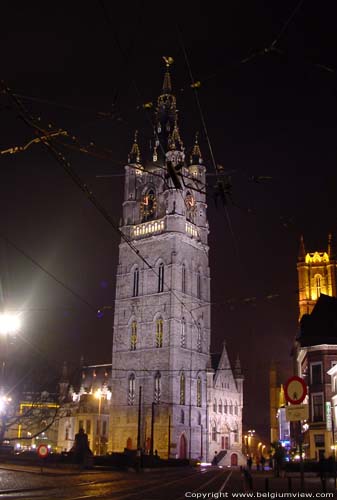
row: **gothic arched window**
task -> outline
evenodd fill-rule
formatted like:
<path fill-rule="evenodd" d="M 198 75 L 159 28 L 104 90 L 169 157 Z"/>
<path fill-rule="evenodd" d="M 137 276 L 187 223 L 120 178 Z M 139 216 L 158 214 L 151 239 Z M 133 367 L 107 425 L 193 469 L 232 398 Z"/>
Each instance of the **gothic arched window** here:
<path fill-rule="evenodd" d="M 181 410 L 180 419 L 180 423 L 183 424 L 184 424 L 185 420 L 185 417 L 184 410 Z"/>
<path fill-rule="evenodd" d="M 218 400 L 214 399 L 213 404 L 213 412 L 217 412 L 217 401 Z"/>
<path fill-rule="evenodd" d="M 135 376 L 136 375 L 132 374 L 129 376 L 128 383 L 128 405 L 134 405 L 135 399 Z"/>
<path fill-rule="evenodd" d="M 233 408 L 232 401 L 230 401 L 229 404 L 229 413 L 232 414 L 233 414 Z"/>
<path fill-rule="evenodd" d="M 157 348 L 161 348 L 163 345 L 163 320 L 162 318 L 158 318 L 156 321 L 156 346 Z"/>
<path fill-rule="evenodd" d="M 218 409 L 219 413 L 223 414 L 222 413 L 222 408 L 223 410 L 222 401 L 220 398 Z"/>
<path fill-rule="evenodd" d="M 198 269 L 197 276 L 197 298 L 200 299 L 201 299 L 201 275 L 199 270 Z"/>
<path fill-rule="evenodd" d="M 197 379 L 197 406 L 200 407 L 202 406 L 202 381 L 200 375 Z"/>
<path fill-rule="evenodd" d="M 162 263 L 161 262 L 159 266 L 158 279 L 158 292 L 160 293 L 164 291 L 164 264 Z"/>
<path fill-rule="evenodd" d="M 198 323 L 197 328 L 197 351 L 200 352 L 202 351 L 202 329 L 200 323 Z"/>
<path fill-rule="evenodd" d="M 202 419 L 201 418 L 201 414 L 199 411 L 198 416 L 198 425 L 201 426 Z"/>
<path fill-rule="evenodd" d="M 133 297 L 137 297 L 139 293 L 139 271 L 138 267 L 136 267 L 133 273 Z"/>
<path fill-rule="evenodd" d="M 234 410 L 234 414 L 237 415 L 238 415 L 238 406 L 236 401 L 235 403 Z"/>
<path fill-rule="evenodd" d="M 182 266 L 182 293 L 186 293 L 186 267 L 184 263 Z"/>
<path fill-rule="evenodd" d="M 157 372 L 155 376 L 154 383 L 154 401 L 157 405 L 158 404 L 160 403 L 161 395 L 161 376 L 160 372 Z"/>
<path fill-rule="evenodd" d="M 186 348 L 186 323 L 185 318 L 182 318 L 181 325 L 181 341 L 180 343 L 182 348 Z"/>
<path fill-rule="evenodd" d="M 134 319 L 131 324 L 131 333 L 130 346 L 130 350 L 136 350 L 137 346 L 137 323 Z"/>
<path fill-rule="evenodd" d="M 180 376 L 180 403 L 181 405 L 185 405 L 185 376 L 183 372 L 182 372 Z"/>
<path fill-rule="evenodd" d="M 320 297 L 321 293 L 321 277 L 320 275 L 316 275 L 315 278 L 316 291 L 316 295 L 317 299 Z"/>
<path fill-rule="evenodd" d="M 225 399 L 224 404 L 224 413 L 227 414 L 228 409 L 227 405 L 227 401 Z"/>

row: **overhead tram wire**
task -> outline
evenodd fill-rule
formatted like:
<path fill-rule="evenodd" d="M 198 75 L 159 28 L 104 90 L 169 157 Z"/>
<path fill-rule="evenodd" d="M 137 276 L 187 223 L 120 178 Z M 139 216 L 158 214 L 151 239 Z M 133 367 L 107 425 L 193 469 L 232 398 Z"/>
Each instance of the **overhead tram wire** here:
<path fill-rule="evenodd" d="M 41 139 L 46 135 L 46 131 L 39 126 L 30 115 L 21 102 L 16 96 L 14 96 L 10 89 L 2 82 L 3 91 L 11 98 L 19 112 L 19 115 L 27 126 L 40 134 L 41 144 L 64 169 L 89 200 L 113 228 L 121 238 L 154 274 L 159 278 L 159 274 L 154 268 L 134 245 L 124 233 L 120 230 L 106 210 L 98 201 L 88 187 L 74 171 L 69 163 L 57 149 L 50 143 L 48 138 Z M 190 314 L 195 325 L 198 328 L 197 322 L 193 315 L 188 308 L 176 293 L 166 284 L 164 279 L 163 283 L 167 290 L 172 293 L 175 297 L 187 311 Z"/>

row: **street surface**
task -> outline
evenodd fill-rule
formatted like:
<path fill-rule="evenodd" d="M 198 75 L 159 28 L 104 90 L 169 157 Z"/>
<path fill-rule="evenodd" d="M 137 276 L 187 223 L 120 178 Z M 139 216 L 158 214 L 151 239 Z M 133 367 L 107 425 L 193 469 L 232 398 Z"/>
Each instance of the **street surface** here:
<path fill-rule="evenodd" d="M 235 493 L 244 492 L 275 492 L 298 492 L 300 488 L 298 477 L 292 478 L 290 483 L 288 478 L 274 478 L 272 474 L 262 473 L 253 473 L 253 491 L 245 483 L 240 471 L 213 467 L 202 467 L 198 468 L 186 467 L 137 472 L 101 471 L 96 470 L 82 471 L 71 469 L 45 469 L 41 472 L 41 468 L 28 466 L 14 466 L 1 464 L 0 469 L 0 499 L 52 500 L 56 499 L 71 500 L 91 499 L 136 500 L 183 500 L 187 498 L 207 498 L 207 496 L 197 496 L 198 493 L 213 493 L 213 498 L 217 498 L 216 494 L 222 493 L 222 498 L 234 498 Z M 318 477 L 308 477 L 305 481 L 305 492 L 322 492 L 322 486 Z M 327 492 L 333 491 L 334 485 L 332 479 L 327 482 Z"/>

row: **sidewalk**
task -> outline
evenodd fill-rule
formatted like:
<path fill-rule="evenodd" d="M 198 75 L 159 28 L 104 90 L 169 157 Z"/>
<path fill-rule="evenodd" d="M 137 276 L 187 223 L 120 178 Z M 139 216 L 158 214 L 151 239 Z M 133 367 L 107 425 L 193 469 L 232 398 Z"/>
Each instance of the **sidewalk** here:
<path fill-rule="evenodd" d="M 301 479 L 299 473 L 290 473 L 282 477 L 275 477 L 273 471 L 251 471 L 252 479 L 252 489 L 246 484 L 247 491 L 266 492 L 294 492 L 292 493 L 301 492 L 332 492 L 336 493 L 336 491 L 333 477 L 328 477 L 325 482 L 325 486 L 321 481 L 320 477 L 312 473 L 304 473 L 304 488 L 301 490 Z"/>

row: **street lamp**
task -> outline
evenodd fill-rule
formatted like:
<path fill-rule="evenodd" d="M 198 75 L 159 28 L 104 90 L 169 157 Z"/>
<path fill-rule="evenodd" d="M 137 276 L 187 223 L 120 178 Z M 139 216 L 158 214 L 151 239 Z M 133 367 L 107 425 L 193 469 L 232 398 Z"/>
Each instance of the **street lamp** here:
<path fill-rule="evenodd" d="M 4 337 L 3 346 L 3 356 L 1 364 L 1 387 L 4 391 L 5 381 L 5 375 L 7 358 L 8 342 L 8 336 L 17 332 L 21 328 L 21 323 L 19 315 L 4 312 L 0 314 L 0 336 Z"/>
<path fill-rule="evenodd" d="M 0 314 L 0 334 L 7 336 L 8 334 L 12 334 L 17 332 L 19 330 L 21 326 L 21 322 L 19 317 L 20 316 L 7 313 L 4 313 Z"/>
<path fill-rule="evenodd" d="M 97 423 L 98 437 L 98 455 L 102 454 L 101 453 L 101 405 L 102 395 L 102 391 L 103 390 L 99 389 L 95 392 L 95 398 L 98 399 L 98 419 Z"/>

